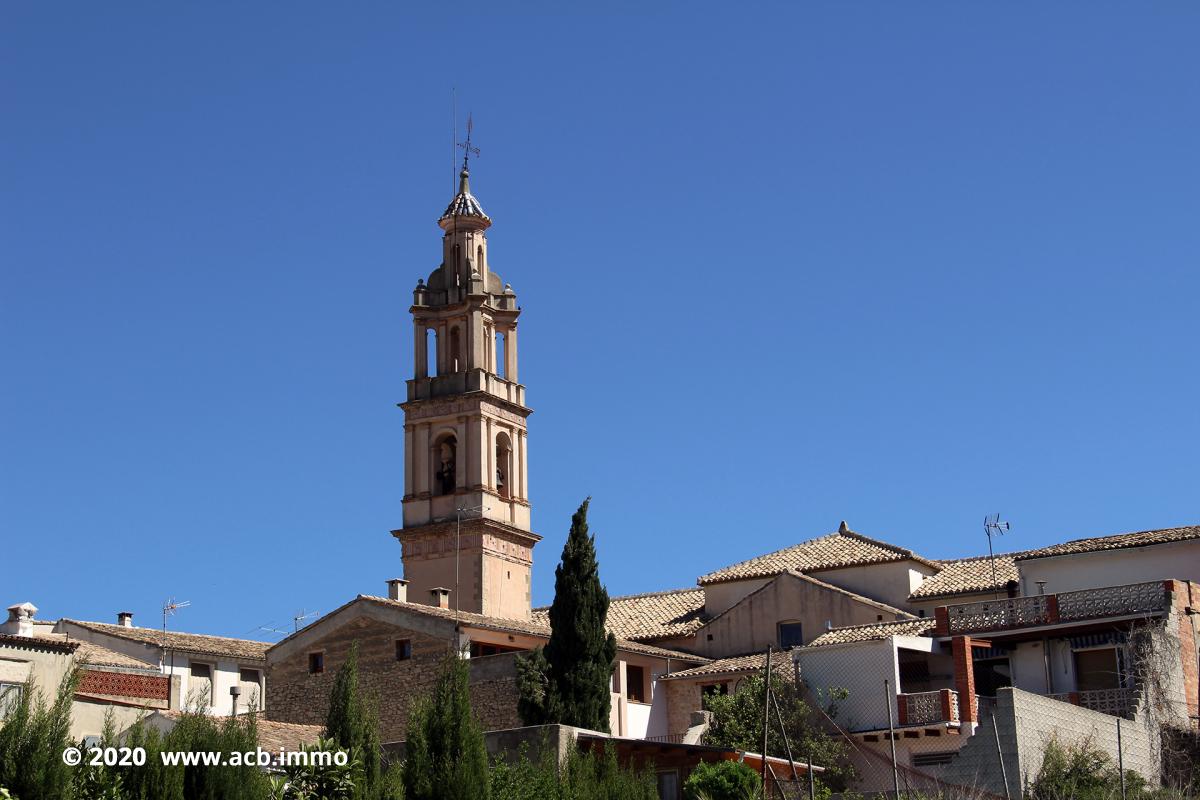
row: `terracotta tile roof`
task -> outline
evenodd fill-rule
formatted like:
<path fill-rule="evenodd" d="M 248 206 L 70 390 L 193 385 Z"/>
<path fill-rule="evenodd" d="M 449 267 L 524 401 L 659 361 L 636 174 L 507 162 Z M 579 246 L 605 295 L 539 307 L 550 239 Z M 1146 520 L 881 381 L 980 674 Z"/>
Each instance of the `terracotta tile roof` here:
<path fill-rule="evenodd" d="M 611 598 L 606 627 L 618 637 L 634 641 L 659 639 L 692 634 L 704 624 L 704 591 L 698 588 L 687 588 Z M 548 607 L 533 609 L 533 620 L 544 626 L 549 626 Z"/>
<path fill-rule="evenodd" d="M 286 751 L 299 751 L 303 745 L 314 745 L 324 730 L 324 726 L 281 722 L 267 719 L 259 715 L 255 721 L 258 737 L 259 746 L 268 751 L 277 754 L 281 748 Z"/>
<path fill-rule="evenodd" d="M 813 647 L 884 639 L 895 635 L 914 636 L 922 636 L 932 632 L 936 625 L 935 619 L 929 618 L 890 622 L 880 622 L 863 625 L 836 628 L 825 633 L 810 642 L 806 647 Z"/>
<path fill-rule="evenodd" d="M 850 566 L 911 560 L 933 567 L 938 565 L 906 549 L 867 537 L 849 530 L 843 530 L 732 565 L 700 577 L 698 581 L 701 586 L 715 583 L 773 576 L 787 570 L 809 572 Z"/>
<path fill-rule="evenodd" d="M 255 716 L 255 724 L 257 731 L 259 747 L 276 756 L 281 748 L 287 751 L 299 751 L 302 746 L 316 743 L 325 726 L 282 722 L 268 719 L 259 711 Z M 165 710 L 155 712 L 159 716 L 177 722 L 189 713 L 174 709 Z M 245 714 L 239 714 L 239 720 L 247 718 Z"/>
<path fill-rule="evenodd" d="M 166 646 L 177 651 L 257 661 L 265 660 L 266 650 L 272 645 L 264 642 L 207 635 L 167 631 L 165 637 Z M 88 630 L 126 640 L 159 647 L 164 644 L 164 635 L 162 630 L 139 627 L 127 627 L 114 624 L 65 619 L 63 623 L 73 624 Z"/>
<path fill-rule="evenodd" d="M 35 638 L 73 645 L 75 649 L 74 653 L 77 659 L 84 660 L 91 666 L 109 666 L 127 668 L 138 668 L 150 671 L 156 674 L 160 671 L 158 666 L 96 644 L 76 639 L 70 639 L 66 633 L 60 633 L 37 631 Z"/>
<path fill-rule="evenodd" d="M 987 556 L 982 556 L 937 562 L 942 567 L 938 573 L 924 580 L 910 595 L 910 600 L 916 600 L 951 596 L 959 594 L 991 590 L 997 585 L 1003 588 L 1008 581 L 1019 580 L 1015 559 L 1024 553 L 1009 553 L 995 555 L 995 581 L 993 581 L 992 560 Z"/>
<path fill-rule="evenodd" d="M 696 667 L 673 672 L 661 679 L 666 680 L 746 674 L 762 671 L 765 661 L 765 653 L 752 654 L 718 659 Z M 775 650 L 772 654 L 772 669 L 777 670 L 785 667 L 791 669 L 791 659 L 788 653 Z"/>
<path fill-rule="evenodd" d="M 1017 561 L 1062 555 L 1121 549 L 1200 539 L 1200 526 L 1186 526 L 1173 528 L 1153 530 L 1074 540 L 1026 552 L 1018 556 Z"/>
<path fill-rule="evenodd" d="M 504 619 L 467 612 L 457 612 L 457 617 L 463 625 L 506 633 L 519 633 L 548 638 L 550 634 L 550 625 L 533 621 L 525 621 Z M 623 651 L 667 658 L 682 659 L 697 663 L 708 662 L 706 658 L 686 653 L 623 639 L 618 637 L 617 642 L 618 649 Z M 456 619 L 456 612 L 452 609 L 444 609 L 417 603 L 397 601 L 370 595 L 359 595 L 357 599 L 364 600 L 417 613 L 449 620 Z"/>

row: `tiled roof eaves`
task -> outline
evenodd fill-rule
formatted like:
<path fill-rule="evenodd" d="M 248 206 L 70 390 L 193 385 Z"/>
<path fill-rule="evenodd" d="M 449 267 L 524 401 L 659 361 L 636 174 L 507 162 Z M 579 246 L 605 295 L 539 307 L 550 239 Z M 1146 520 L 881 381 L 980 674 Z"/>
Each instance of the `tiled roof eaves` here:
<path fill-rule="evenodd" d="M 936 621 L 930 617 L 888 622 L 879 622 L 835 628 L 817 637 L 803 648 L 816 648 L 881 640 L 894 636 L 924 636 L 935 629 Z"/>
<path fill-rule="evenodd" d="M 908 560 L 936 569 L 938 564 L 907 549 L 851 531 L 845 531 L 825 535 L 730 565 L 706 574 L 697 579 L 697 585 L 703 586 L 769 577 L 789 569 L 796 569 L 807 574 L 856 566 L 902 562 Z M 849 558 L 839 562 L 808 567 L 782 564 L 770 559 L 786 558 L 789 552 L 797 551 L 798 558 L 805 546 L 815 546 L 820 542 L 836 541 L 836 537 L 852 539 L 891 554 L 859 558 Z M 757 566 L 754 562 L 763 562 Z"/>
<path fill-rule="evenodd" d="M 1200 526 L 1179 526 L 1172 528 L 1157 529 L 1104 536 L 1083 538 L 1028 551 L 1017 557 L 1016 561 L 1025 561 L 1069 555 L 1129 549 L 1191 541 L 1200 538 Z"/>
<path fill-rule="evenodd" d="M 464 625 L 504 633 L 518 633 L 549 638 L 550 627 L 517 620 L 508 620 L 467 612 L 459 612 L 458 616 Z M 666 658 L 684 660 L 696 663 L 707 663 L 710 659 L 692 654 L 618 638 L 617 643 L 618 650 Z M 453 621 L 455 612 L 421 604 L 397 601 L 370 595 L 359 595 L 357 599 Z"/>
<path fill-rule="evenodd" d="M 190 654 L 223 656 L 243 661 L 265 661 L 266 651 L 270 647 L 270 643 L 201 634 L 168 631 L 169 640 L 165 649 Z M 147 631 L 146 634 L 131 633 L 119 625 L 69 619 L 65 617 L 62 621 L 102 634 L 153 647 L 163 647 L 163 642 L 153 640 L 158 633 L 150 629 L 134 628 L 133 631 Z"/>

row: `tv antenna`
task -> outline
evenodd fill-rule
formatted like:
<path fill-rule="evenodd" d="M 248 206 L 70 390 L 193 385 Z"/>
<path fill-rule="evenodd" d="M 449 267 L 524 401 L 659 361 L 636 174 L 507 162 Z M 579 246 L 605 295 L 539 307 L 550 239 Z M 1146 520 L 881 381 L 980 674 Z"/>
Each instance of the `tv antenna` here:
<path fill-rule="evenodd" d="M 162 607 L 162 646 L 165 651 L 167 648 L 167 625 L 168 617 L 175 615 L 178 610 L 187 607 L 191 605 L 190 601 L 176 601 L 169 596 Z M 174 649 L 170 649 L 170 670 L 169 675 L 174 675 Z"/>
<path fill-rule="evenodd" d="M 290 634 L 288 630 L 271 627 L 271 623 L 261 625 L 247 633 L 262 632 L 271 633 L 285 636 Z"/>
<path fill-rule="evenodd" d="M 985 516 L 984 523 L 984 529 L 988 539 L 989 549 L 989 560 L 990 558 L 994 590 L 998 596 L 999 588 L 993 545 L 993 536 L 999 536 L 1010 530 L 1010 523 L 1006 521 L 1001 521 L 999 513 Z"/>
<path fill-rule="evenodd" d="M 293 616 L 294 628 L 294 632 L 298 631 L 303 621 L 318 616 L 318 612 L 316 611 L 307 612 L 302 608 Z"/>

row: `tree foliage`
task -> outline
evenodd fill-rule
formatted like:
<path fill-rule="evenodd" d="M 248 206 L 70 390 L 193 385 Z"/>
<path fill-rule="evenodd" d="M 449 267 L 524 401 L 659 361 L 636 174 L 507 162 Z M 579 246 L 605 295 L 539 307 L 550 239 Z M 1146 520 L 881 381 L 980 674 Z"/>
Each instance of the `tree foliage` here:
<path fill-rule="evenodd" d="M 610 598 L 600 581 L 594 538 L 589 536 L 587 523 L 588 497 L 573 516 L 570 531 L 555 573 L 555 596 L 549 612 L 551 635 L 543 650 L 535 652 L 519 664 L 519 710 L 525 724 L 561 723 L 605 732 L 609 731 L 611 673 L 616 654 L 616 639 L 605 627 Z"/>
<path fill-rule="evenodd" d="M 331 692 L 324 733 L 324 737 L 335 743 L 360 765 L 361 777 L 355 783 L 354 800 L 381 800 L 394 793 L 395 777 L 385 774 L 379 730 L 378 697 L 362 692 L 359 682 L 358 658 L 359 646 L 355 640 L 344 664 L 339 668 Z"/>
<path fill-rule="evenodd" d="M 584 752 L 571 747 L 561 764 L 557 762 L 557 749 L 543 746 L 540 757 L 532 761 L 525 752 L 511 762 L 499 760 L 493 765 L 491 777 L 492 800 L 657 800 L 658 795 L 653 772 L 648 769 L 623 768 L 617 761 L 615 748 Z"/>
<path fill-rule="evenodd" d="M 1036 778 L 1027 791 L 1028 800 L 1118 800 L 1121 796 L 1121 778 L 1119 770 L 1108 755 L 1089 742 L 1067 747 L 1053 739 L 1048 744 L 1043 754 L 1043 760 Z M 1126 770 L 1126 793 L 1132 797 L 1146 797 L 1146 781 L 1137 773 Z"/>
<path fill-rule="evenodd" d="M 777 674 L 772 676 L 772 691 L 779 709 L 772 707 L 766 754 L 786 759 L 788 753 L 779 722 L 779 716 L 794 758 L 800 763 L 811 757 L 813 763 L 826 769 L 819 780 L 836 792 L 845 789 L 855 775 L 842 740 L 828 735 L 819 720 L 820 711 L 806 701 L 800 687 L 788 677 Z M 729 695 L 712 695 L 706 701 L 713 718 L 704 740 L 706 744 L 757 752 L 762 750 L 763 716 L 766 681 L 762 675 L 751 675 L 742 680 L 736 692 Z"/>
<path fill-rule="evenodd" d="M 65 800 L 71 797 L 73 771 L 63 763 L 61 756 L 64 749 L 73 743 L 69 739 L 72 703 L 82 672 L 75 668 L 64 675 L 52 703 L 48 701 L 31 680 L 24 684 L 0 727 L 0 784 L 18 798 L 40 798 L 44 800 Z"/>
<path fill-rule="evenodd" d="M 409 718 L 406 760 L 403 775 L 405 795 L 410 800 L 489 800 L 489 766 L 482 730 L 471 709 L 469 691 L 469 667 L 466 661 L 454 654 L 448 654 L 444 660 L 432 694 L 417 701 Z"/>
<path fill-rule="evenodd" d="M 701 762 L 693 769 L 684 785 L 684 795 L 689 800 L 749 800 L 755 797 L 761 788 L 762 782 L 759 773 L 744 763 L 732 761 Z"/>

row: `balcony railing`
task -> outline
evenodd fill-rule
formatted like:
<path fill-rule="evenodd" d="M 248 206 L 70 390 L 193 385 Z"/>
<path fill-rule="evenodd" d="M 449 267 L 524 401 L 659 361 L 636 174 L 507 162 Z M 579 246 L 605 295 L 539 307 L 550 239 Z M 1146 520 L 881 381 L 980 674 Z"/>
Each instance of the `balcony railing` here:
<path fill-rule="evenodd" d="M 1135 711 L 1135 695 L 1131 690 L 1118 688 L 1053 694 L 1048 695 L 1048 697 L 1099 712 L 1116 716 L 1132 717 Z"/>
<path fill-rule="evenodd" d="M 906 693 L 898 695 L 899 726 L 926 725 L 959 721 L 958 695 L 956 691 L 945 689 L 935 691 L 916 693 Z"/>
<path fill-rule="evenodd" d="M 1042 595 L 1037 596 L 1009 598 L 955 605 L 947 607 L 950 633 L 957 633 L 1042 625 L 1050 623 L 1048 596 Z"/>
<path fill-rule="evenodd" d="M 1167 587 L 1161 582 L 1145 583 L 1068 592 L 1056 594 L 1019 597 L 952 605 L 937 611 L 939 618 L 945 613 L 945 629 L 951 634 L 983 632 L 1026 627 L 1033 627 L 1071 621 L 1159 613 L 1167 608 Z"/>

